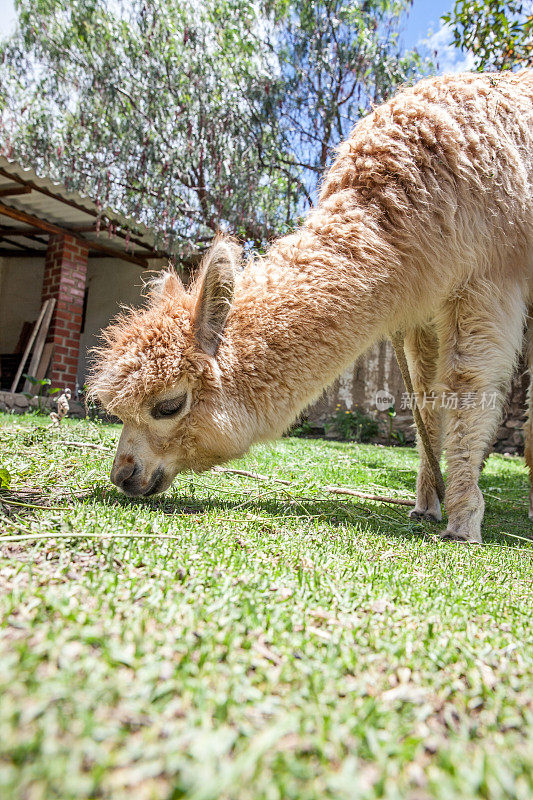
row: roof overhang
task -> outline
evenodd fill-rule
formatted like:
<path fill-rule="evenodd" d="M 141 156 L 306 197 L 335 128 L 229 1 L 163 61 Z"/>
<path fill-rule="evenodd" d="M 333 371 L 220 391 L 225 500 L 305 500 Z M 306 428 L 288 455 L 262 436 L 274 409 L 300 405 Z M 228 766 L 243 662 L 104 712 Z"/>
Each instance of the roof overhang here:
<path fill-rule="evenodd" d="M 155 233 L 139 222 L 126 217 L 107 208 L 103 208 L 87 196 L 69 191 L 62 185 L 47 178 L 41 178 L 34 171 L 0 155 L 0 256 L 16 257 L 40 256 L 46 253 L 48 238 L 51 234 L 69 234 L 88 247 L 90 257 L 112 256 L 147 268 L 153 259 L 169 259 L 172 253 L 161 248 L 157 249 Z"/>

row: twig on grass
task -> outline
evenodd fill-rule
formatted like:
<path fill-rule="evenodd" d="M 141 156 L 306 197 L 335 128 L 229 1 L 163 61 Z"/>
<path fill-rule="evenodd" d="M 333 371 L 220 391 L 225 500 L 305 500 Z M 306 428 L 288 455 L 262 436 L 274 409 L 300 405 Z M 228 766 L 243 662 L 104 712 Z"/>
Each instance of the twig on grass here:
<path fill-rule="evenodd" d="M 376 502 L 389 503 L 397 505 L 415 507 L 415 501 L 410 499 L 397 498 L 361 492 L 346 487 L 338 486 L 328 486 L 324 487 L 318 487 L 320 491 L 330 492 L 328 493 L 354 496 L 362 499 L 371 500 Z M 257 473 L 221 467 L 216 467 L 211 471 L 226 474 L 232 474 L 257 480 L 264 482 L 273 482 L 285 485 L 290 486 L 292 482 Z"/>
<path fill-rule="evenodd" d="M 112 448 L 94 443 L 58 439 L 55 443 L 73 447 L 94 449 L 103 451 L 107 452 L 111 452 Z"/>
<path fill-rule="evenodd" d="M 2 503 L 13 506 L 24 508 L 33 509 L 41 511 L 65 511 L 67 507 L 65 506 L 60 507 L 48 506 L 44 506 L 20 502 L 12 500 L 8 497 L 2 495 L 0 498 Z"/>
<path fill-rule="evenodd" d="M 15 524 L 13 520 L 5 517 L 2 520 L 3 524 L 7 525 L 16 531 L 23 531 L 25 536 L 30 538 L 32 534 L 31 533 L 28 528 L 25 527 L 19 523 Z M 20 534 L 13 534 L 15 535 L 4 536 L 0 537 L 0 541 L 4 540 L 7 541 L 15 541 Z"/>
<path fill-rule="evenodd" d="M 514 534 L 511 533 L 507 531 L 500 531 L 500 534 L 504 535 L 517 540 L 528 542 L 529 544 L 533 544 L 533 540 L 532 538 L 524 537 Z M 485 544 L 494 545 L 498 543 L 496 543 L 487 543 Z"/>
<path fill-rule="evenodd" d="M 68 533 L 54 532 L 56 533 L 36 534 L 17 534 L 10 536 L 0 536 L 0 543 L 6 543 L 30 540 L 63 539 L 99 539 L 103 540 L 124 539 L 152 539 L 175 540 L 183 541 L 183 535 L 138 533 L 117 533 L 109 534 L 93 532 L 94 533 Z"/>
<path fill-rule="evenodd" d="M 218 466 L 214 466 L 211 471 L 212 472 L 237 475 L 243 477 L 248 477 L 257 480 L 267 482 L 274 482 L 289 486 L 291 482 L 283 479 L 276 478 L 258 473 L 251 472 L 243 470 L 233 469 Z"/>
<path fill-rule="evenodd" d="M 500 503 L 504 503 L 517 510 L 523 511 L 525 507 L 525 504 L 520 505 L 516 504 L 513 500 L 511 500 L 483 491 L 483 497 L 493 499 Z"/>
<path fill-rule="evenodd" d="M 415 502 L 410 499 L 395 498 L 382 495 L 360 492 L 346 487 L 338 486 L 327 486 L 325 487 L 319 487 L 319 490 L 334 494 L 352 496 L 371 501 L 396 505 L 415 507 Z M 217 466 L 212 469 L 212 472 L 243 477 L 263 482 L 268 482 L 280 484 L 286 486 L 292 486 L 290 481 L 266 475 L 245 470 L 227 468 L 221 466 Z M 111 448 L 93 443 L 67 440 L 58 440 L 58 443 L 69 446 L 83 448 L 87 448 L 110 452 Z M 291 499 L 296 500 L 293 496 Z"/>
<path fill-rule="evenodd" d="M 396 505 L 408 506 L 415 507 L 415 501 L 410 499 L 396 498 L 380 495 L 370 494 L 353 490 L 346 487 L 331 486 L 327 486 L 322 490 L 335 494 L 339 494 L 353 496 L 378 502 L 389 503 Z"/>

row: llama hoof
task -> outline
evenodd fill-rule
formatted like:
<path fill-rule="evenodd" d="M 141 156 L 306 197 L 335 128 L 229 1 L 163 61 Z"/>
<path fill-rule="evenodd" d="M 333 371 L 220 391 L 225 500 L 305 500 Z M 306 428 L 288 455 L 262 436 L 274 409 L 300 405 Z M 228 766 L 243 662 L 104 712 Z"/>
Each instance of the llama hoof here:
<path fill-rule="evenodd" d="M 417 493 L 416 507 L 410 512 L 409 517 L 414 520 L 425 520 L 433 522 L 440 522 L 442 519 L 441 505 L 435 492 L 422 493 L 422 498 L 419 492 Z"/>
<path fill-rule="evenodd" d="M 455 541 L 460 543 L 469 544 L 481 544 L 482 542 L 481 537 L 474 534 L 467 533 L 463 533 L 459 531 L 455 531 L 450 529 L 446 529 L 440 537 L 442 541 Z"/>
<path fill-rule="evenodd" d="M 443 516 L 439 513 L 433 512 L 429 510 L 421 510 L 416 508 L 409 512 L 409 518 L 412 520 L 425 520 L 433 522 L 440 522 Z"/>

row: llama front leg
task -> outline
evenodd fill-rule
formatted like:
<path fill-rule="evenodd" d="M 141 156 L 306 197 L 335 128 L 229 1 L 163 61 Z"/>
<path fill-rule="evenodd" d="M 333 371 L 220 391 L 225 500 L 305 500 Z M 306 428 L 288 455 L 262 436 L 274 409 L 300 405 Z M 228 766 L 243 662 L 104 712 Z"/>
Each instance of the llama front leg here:
<path fill-rule="evenodd" d="M 524 428 L 525 439 L 524 450 L 524 458 L 529 471 L 530 490 L 529 493 L 529 518 L 533 520 L 533 315 L 533 310 L 531 307 L 528 312 L 527 341 L 527 349 L 528 369 L 529 375 L 527 419 Z"/>
<path fill-rule="evenodd" d="M 439 403 L 423 402 L 422 398 L 431 396 L 434 388 L 437 367 L 438 349 L 438 340 L 435 330 L 430 327 L 418 327 L 405 334 L 404 345 L 412 382 L 419 404 L 420 411 L 435 455 L 439 460 L 442 450 L 442 411 Z M 439 522 L 442 518 L 441 507 L 436 490 L 434 473 L 428 461 L 424 447 L 417 430 L 417 446 L 420 457 L 420 463 L 417 479 L 415 508 L 409 513 L 412 519 L 426 519 Z"/>
<path fill-rule="evenodd" d="M 484 500 L 477 483 L 485 455 L 489 450 L 501 418 L 502 405 L 521 343 L 525 308 L 519 286 L 511 286 L 504 292 L 500 292 L 497 286 L 484 285 L 470 292 L 463 290 L 461 298 L 450 301 L 439 319 L 439 337 L 441 344 L 439 367 L 439 378 L 448 391 L 457 397 L 457 407 L 448 409 L 445 442 L 448 475 L 445 501 L 449 525 L 442 538 L 466 542 L 481 542 L 481 525 L 484 513 Z"/>

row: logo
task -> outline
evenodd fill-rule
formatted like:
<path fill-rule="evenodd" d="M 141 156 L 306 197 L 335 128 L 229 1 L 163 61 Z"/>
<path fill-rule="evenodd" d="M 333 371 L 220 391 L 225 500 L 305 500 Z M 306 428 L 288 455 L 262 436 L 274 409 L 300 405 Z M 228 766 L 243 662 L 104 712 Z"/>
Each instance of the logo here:
<path fill-rule="evenodd" d="M 386 411 L 392 406 L 394 406 L 394 398 L 392 394 L 383 389 L 381 389 L 376 392 L 375 399 L 375 405 L 379 411 Z"/>

